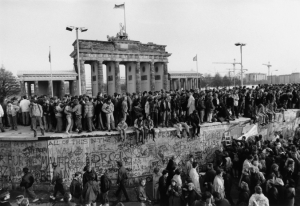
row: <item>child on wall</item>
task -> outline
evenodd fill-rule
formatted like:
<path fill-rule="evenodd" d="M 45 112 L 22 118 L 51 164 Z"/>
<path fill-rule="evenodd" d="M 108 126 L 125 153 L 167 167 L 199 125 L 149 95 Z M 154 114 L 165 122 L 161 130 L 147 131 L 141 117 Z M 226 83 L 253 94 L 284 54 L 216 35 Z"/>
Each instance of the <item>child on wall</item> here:
<path fill-rule="evenodd" d="M 125 142 L 126 140 L 126 131 L 128 127 L 127 123 L 125 122 L 126 118 L 122 118 L 120 123 L 118 124 L 117 128 L 118 132 L 119 130 L 120 132 L 121 141 Z"/>

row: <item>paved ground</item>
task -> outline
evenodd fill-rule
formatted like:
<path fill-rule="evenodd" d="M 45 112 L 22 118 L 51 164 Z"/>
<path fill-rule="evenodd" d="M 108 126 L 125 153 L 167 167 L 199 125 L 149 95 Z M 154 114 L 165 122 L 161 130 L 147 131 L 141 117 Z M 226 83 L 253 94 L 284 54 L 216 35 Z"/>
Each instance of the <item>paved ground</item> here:
<path fill-rule="evenodd" d="M 32 132 L 29 126 L 26 127 L 19 125 L 17 131 L 13 130 L 10 130 L 10 128 L 6 128 L 4 133 L 0 133 L 0 140 L 13 140 L 11 139 L 18 140 L 36 140 L 40 137 L 42 137 L 40 131 L 38 131 L 38 137 L 36 138 L 33 137 L 33 130 Z M 98 136 L 109 135 L 113 135 L 120 134 L 116 131 L 109 132 L 107 131 L 93 131 L 95 132 L 88 133 L 84 132 L 80 134 L 78 134 L 74 132 L 69 135 L 65 133 L 61 133 L 47 132 L 44 137 L 53 138 L 68 138 L 77 137 Z M 203 127 L 207 127 L 212 126 L 219 125 L 222 123 L 218 122 L 214 122 L 216 123 L 206 123 L 200 126 Z M 246 118 L 241 117 L 241 118 L 234 120 L 236 121 L 231 121 L 231 123 L 236 123 L 243 122 L 248 120 L 250 119 Z M 159 127 L 158 130 L 163 130 L 161 131 L 170 130 L 174 130 L 174 128 L 165 128 Z M 127 131 L 128 133 L 133 132 L 133 128 L 129 128 Z M 225 122 L 221 124 L 227 124 L 227 122 Z"/>

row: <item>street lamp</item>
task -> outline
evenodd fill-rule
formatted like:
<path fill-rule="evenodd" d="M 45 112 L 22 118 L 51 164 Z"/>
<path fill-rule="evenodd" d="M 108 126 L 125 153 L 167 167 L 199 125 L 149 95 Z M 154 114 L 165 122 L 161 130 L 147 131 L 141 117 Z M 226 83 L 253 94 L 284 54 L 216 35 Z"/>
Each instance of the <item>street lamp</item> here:
<path fill-rule="evenodd" d="M 271 85 L 272 83 L 272 75 L 273 71 L 271 71 Z M 279 70 L 274 70 L 274 72 L 277 71 Z"/>
<path fill-rule="evenodd" d="M 235 46 L 239 46 L 240 47 L 241 59 L 241 86 L 243 86 L 243 70 L 242 55 L 242 47 L 247 45 L 244 43 L 235 43 Z"/>
<path fill-rule="evenodd" d="M 81 95 L 81 76 L 80 72 L 81 73 L 79 57 L 79 47 L 78 34 L 78 30 L 81 30 L 79 31 L 84 32 L 88 30 L 88 29 L 84 27 L 79 27 L 70 26 L 66 27 L 66 30 L 71 31 L 73 31 L 74 28 L 76 31 L 76 35 L 77 51 L 77 60 L 78 76 L 78 83 L 79 81 L 78 86 L 78 94 Z"/>

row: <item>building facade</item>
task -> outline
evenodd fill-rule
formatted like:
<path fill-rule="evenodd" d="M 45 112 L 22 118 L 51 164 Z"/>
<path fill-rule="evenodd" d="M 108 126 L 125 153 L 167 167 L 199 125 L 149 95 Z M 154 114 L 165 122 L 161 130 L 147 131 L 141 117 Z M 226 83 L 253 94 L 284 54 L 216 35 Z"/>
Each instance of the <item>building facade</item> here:
<path fill-rule="evenodd" d="M 263 73 L 247 73 L 246 75 L 245 73 L 246 82 L 255 82 L 267 80 L 267 75 Z"/>
<path fill-rule="evenodd" d="M 176 90 L 177 89 L 184 89 L 186 90 L 191 89 L 200 88 L 200 80 L 201 74 L 195 71 L 171 71 L 169 72 L 170 76 L 170 89 Z"/>
<path fill-rule="evenodd" d="M 53 71 L 51 76 L 51 71 L 47 71 L 18 71 L 17 75 L 20 81 L 21 91 L 21 95 L 25 95 L 29 96 L 34 95 L 40 96 L 41 95 L 52 95 L 51 78 L 53 85 L 53 96 L 63 97 L 67 93 L 73 95 L 77 93 L 76 89 L 77 79 L 77 73 L 74 71 Z M 69 84 L 69 91 L 66 91 L 65 86 L 66 83 Z"/>
<path fill-rule="evenodd" d="M 167 52 L 164 45 L 159 45 L 151 43 L 143 44 L 139 41 L 135 41 L 118 38 L 108 38 L 110 41 L 79 40 L 79 59 L 80 65 L 77 64 L 77 42 L 73 42 L 74 50 L 70 55 L 74 60 L 74 64 L 76 72 L 80 71 L 81 81 L 81 94 L 87 93 L 86 92 L 85 64 L 91 64 L 92 88 L 92 95 L 96 96 L 98 92 L 104 92 L 103 73 L 103 65 L 106 65 L 107 83 L 107 89 L 109 96 L 116 92 L 121 94 L 120 64 L 125 65 L 125 73 L 126 91 L 130 92 L 155 91 L 162 89 L 169 89 L 168 72 L 168 58 L 171 54 Z"/>

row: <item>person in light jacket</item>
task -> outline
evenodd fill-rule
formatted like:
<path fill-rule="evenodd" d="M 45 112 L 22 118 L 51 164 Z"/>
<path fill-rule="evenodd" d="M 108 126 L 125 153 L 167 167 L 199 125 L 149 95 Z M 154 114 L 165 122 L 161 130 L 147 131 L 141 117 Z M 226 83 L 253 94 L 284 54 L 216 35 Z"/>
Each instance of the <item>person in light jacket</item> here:
<path fill-rule="evenodd" d="M 120 131 L 121 142 L 122 140 L 123 142 L 126 141 L 126 131 L 128 127 L 127 123 L 125 122 L 125 118 L 122 118 L 120 123 L 118 124 L 117 129 L 119 131 Z"/>
<path fill-rule="evenodd" d="M 107 126 L 109 133 L 111 130 L 111 129 L 115 130 L 115 123 L 113 114 L 114 110 L 114 105 L 111 100 L 111 98 L 108 98 L 106 102 L 104 103 L 102 107 L 102 111 L 106 114 L 107 122 Z"/>
<path fill-rule="evenodd" d="M 195 109 L 195 99 L 194 99 L 192 91 L 191 91 L 188 93 L 189 97 L 187 107 L 188 111 L 188 115 L 192 114 L 192 113 Z"/>
<path fill-rule="evenodd" d="M 40 126 L 41 132 L 41 134 L 44 135 L 44 128 L 42 120 L 43 114 L 43 110 L 41 105 L 39 104 L 37 104 L 36 100 L 33 100 L 30 109 L 30 115 L 32 124 L 32 128 L 34 132 L 34 137 L 38 136 L 37 135 L 37 123 L 38 121 Z"/>
<path fill-rule="evenodd" d="M 4 111 L 1 104 L 0 105 L 0 128 L 1 132 L 5 132 L 3 125 L 3 120 L 2 119 L 4 116 Z"/>

